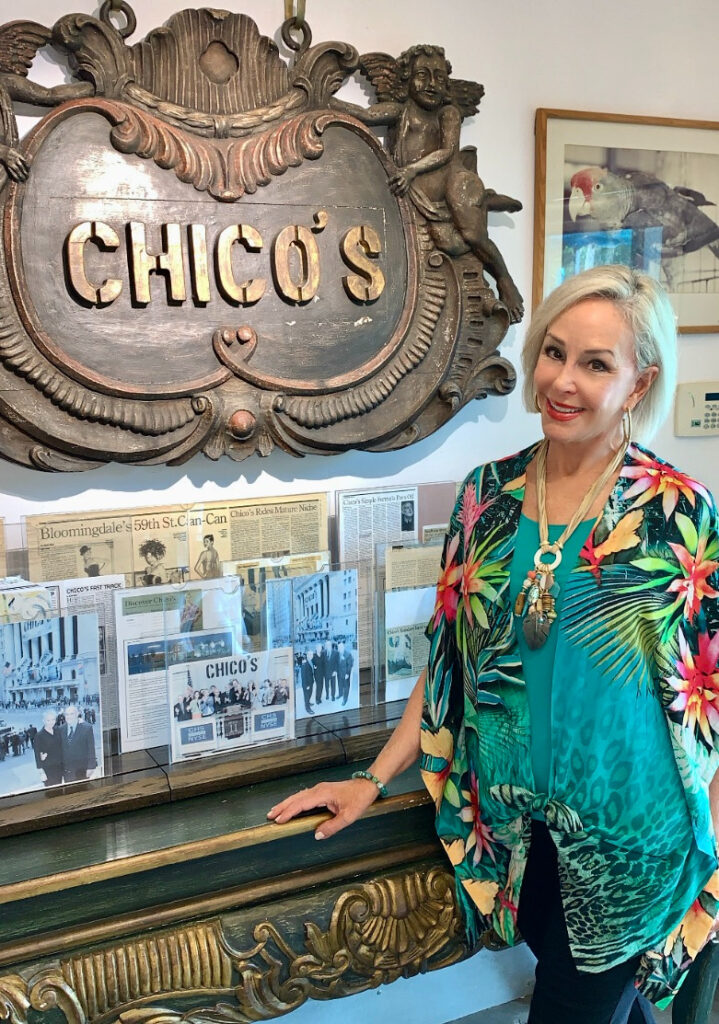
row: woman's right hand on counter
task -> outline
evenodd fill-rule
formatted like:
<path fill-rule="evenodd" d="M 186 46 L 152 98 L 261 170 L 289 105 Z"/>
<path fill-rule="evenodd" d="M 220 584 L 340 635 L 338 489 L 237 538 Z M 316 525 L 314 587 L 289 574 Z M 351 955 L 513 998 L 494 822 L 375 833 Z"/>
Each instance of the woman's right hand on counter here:
<path fill-rule="evenodd" d="M 320 783 L 308 789 L 303 789 L 273 806 L 267 813 L 267 817 L 278 824 L 284 824 L 301 813 L 324 807 L 334 816 L 322 823 L 315 833 L 315 838 L 319 840 L 329 838 L 358 819 L 379 796 L 378 787 L 372 782 L 365 779 L 351 779 L 345 781 Z"/>
<path fill-rule="evenodd" d="M 328 838 L 358 819 L 380 795 L 376 783 L 363 777 L 337 782 L 320 783 L 310 788 L 301 790 L 270 808 L 267 817 L 278 824 L 284 824 L 301 813 L 324 807 L 332 814 L 331 818 L 321 824 L 314 834 L 316 839 Z M 385 784 L 416 761 L 420 750 L 420 731 L 425 674 L 424 670 L 414 687 L 398 725 L 369 770 Z"/>

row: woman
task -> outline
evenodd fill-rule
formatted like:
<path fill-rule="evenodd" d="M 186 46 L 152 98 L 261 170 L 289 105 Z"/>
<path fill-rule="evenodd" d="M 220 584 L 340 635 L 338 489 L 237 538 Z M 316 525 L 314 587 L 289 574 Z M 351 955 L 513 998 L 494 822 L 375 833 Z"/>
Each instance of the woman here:
<path fill-rule="evenodd" d="M 719 711 L 719 539 L 714 502 L 704 487 L 629 439 L 631 430 L 650 436 L 670 409 L 676 365 L 674 318 L 667 298 L 650 278 L 621 267 L 604 267 L 572 278 L 546 299 L 533 318 L 524 347 L 525 404 L 540 413 L 544 439 L 524 452 L 476 469 L 465 482 L 450 523 L 432 620 L 428 672 L 411 696 L 401 723 L 365 778 L 319 786 L 285 800 L 269 812 L 278 823 L 314 806 L 326 805 L 334 815 L 315 835 L 323 839 L 358 817 L 391 778 L 414 761 L 421 745 L 423 778 L 436 802 L 436 829 L 455 870 L 470 939 L 490 925 L 510 944 L 522 934 L 539 960 L 529 1024 L 616 1024 L 653 1019 L 643 996 L 664 1007 L 675 992 L 687 967 L 712 931 L 718 908 L 719 879 L 710 804 L 717 794 Z"/>

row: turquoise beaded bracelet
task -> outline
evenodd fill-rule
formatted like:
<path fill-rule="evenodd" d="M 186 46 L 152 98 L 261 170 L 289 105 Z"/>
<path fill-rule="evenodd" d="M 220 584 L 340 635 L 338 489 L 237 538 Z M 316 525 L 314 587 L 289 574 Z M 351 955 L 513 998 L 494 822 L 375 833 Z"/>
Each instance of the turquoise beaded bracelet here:
<path fill-rule="evenodd" d="M 367 771 L 359 770 L 352 773 L 351 778 L 354 779 L 365 779 L 375 784 L 379 792 L 380 799 L 388 797 L 388 791 L 385 785 L 374 775 Z"/>

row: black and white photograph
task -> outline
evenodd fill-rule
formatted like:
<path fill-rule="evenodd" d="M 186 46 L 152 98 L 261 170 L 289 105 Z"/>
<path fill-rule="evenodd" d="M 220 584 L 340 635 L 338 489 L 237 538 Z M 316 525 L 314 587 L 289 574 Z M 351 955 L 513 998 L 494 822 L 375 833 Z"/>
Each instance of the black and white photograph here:
<path fill-rule="evenodd" d="M 168 674 L 172 761 L 179 761 L 272 741 L 290 739 L 294 736 L 294 696 L 292 682 L 292 649 L 288 647 L 269 651 L 250 652 L 229 657 L 211 658 L 201 663 L 186 663 L 172 667 Z"/>
<path fill-rule="evenodd" d="M 535 265 L 535 301 L 568 278 L 596 266 L 619 263 L 650 274 L 667 290 L 677 313 L 680 331 L 719 331 L 719 124 L 564 111 L 537 111 L 538 152 L 540 156 L 537 186 L 537 259 Z"/>
<path fill-rule="evenodd" d="M 340 569 L 267 584 L 267 628 L 270 647 L 293 644 L 296 717 L 300 719 L 359 707 L 358 621 L 358 575 L 356 569 Z"/>
<path fill-rule="evenodd" d="M 136 558 L 136 563 L 141 566 L 140 570 L 135 572 L 134 579 L 135 586 L 142 587 L 158 586 L 164 584 L 181 584 L 189 578 L 189 565 L 174 564 L 178 561 L 176 552 L 169 552 L 165 541 L 157 537 L 147 537 L 137 545 Z"/>
<path fill-rule="evenodd" d="M 384 597 L 385 665 L 384 701 L 404 700 L 409 696 L 422 670 L 426 666 L 429 653 L 429 642 L 425 635 L 425 629 L 434 609 L 435 599 L 435 586 L 428 586 L 386 591 Z"/>
<path fill-rule="evenodd" d="M 95 613 L 82 614 L 21 621 L 0 626 L 0 796 L 55 787 L 101 777 L 103 773 L 102 728 L 98 647 L 98 618 Z"/>

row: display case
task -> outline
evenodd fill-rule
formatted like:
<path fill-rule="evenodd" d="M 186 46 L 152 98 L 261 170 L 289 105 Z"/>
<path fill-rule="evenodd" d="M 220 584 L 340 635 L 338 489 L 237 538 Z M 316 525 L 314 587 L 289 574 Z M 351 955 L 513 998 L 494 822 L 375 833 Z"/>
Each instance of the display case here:
<path fill-rule="evenodd" d="M 133 579 L 106 577 L 37 586 L 52 595 L 46 608 L 32 589 L 3 620 L 14 673 L 6 679 L 0 716 L 15 735 L 38 727 L 49 704 L 57 712 L 74 702 L 98 735 L 96 765 L 82 781 L 46 786 L 33 762 L 33 736 L 0 764 L 0 888 L 0 1013 L 15 1024 L 63 1012 L 69 1024 L 132 1018 L 270 1020 L 311 999 L 336 998 L 466 957 L 451 872 L 433 830 L 433 807 L 416 768 L 392 781 L 388 798 L 376 802 L 362 820 L 330 841 L 318 842 L 313 835 L 324 814 L 306 814 L 283 826 L 267 821 L 267 809 L 288 793 L 323 780 L 340 780 L 369 765 L 403 714 L 404 700 L 388 701 L 383 665 L 376 665 L 371 652 L 385 647 L 375 610 L 384 600 L 383 573 L 374 565 L 323 565 L 320 571 L 295 577 L 256 565 L 244 575 L 133 589 Z M 251 712 L 231 703 L 195 720 L 172 718 L 172 676 L 245 652 L 284 644 L 281 599 L 269 596 L 273 583 L 303 621 L 289 625 L 293 644 L 326 643 L 341 635 L 355 657 L 346 701 L 328 679 L 324 702 L 313 702 L 311 715 L 300 706 L 292 737 L 266 744 L 236 742 L 230 750 L 191 757 L 173 756 L 172 729 L 212 727 L 224 739 L 243 735 L 231 723 Z M 128 740 L 121 676 L 137 665 L 134 695 L 152 703 L 152 689 L 165 674 L 170 741 L 145 746 Z M 4 524 L 6 571 L 30 575 L 26 524 Z M 291 699 L 278 706 L 268 694 L 259 714 L 285 709 L 302 697 L 301 654 L 293 659 Z M 139 602 L 160 637 L 118 621 Z M 359 657 L 359 618 L 369 612 L 369 660 Z M 357 576 L 371 580 L 372 595 L 362 612 L 357 609 Z M 242 590 L 252 597 L 257 637 L 243 609 Z M 15 779 L 32 777 L 33 787 L 10 793 Z M 207 648 L 229 635 L 232 651 Z"/>

